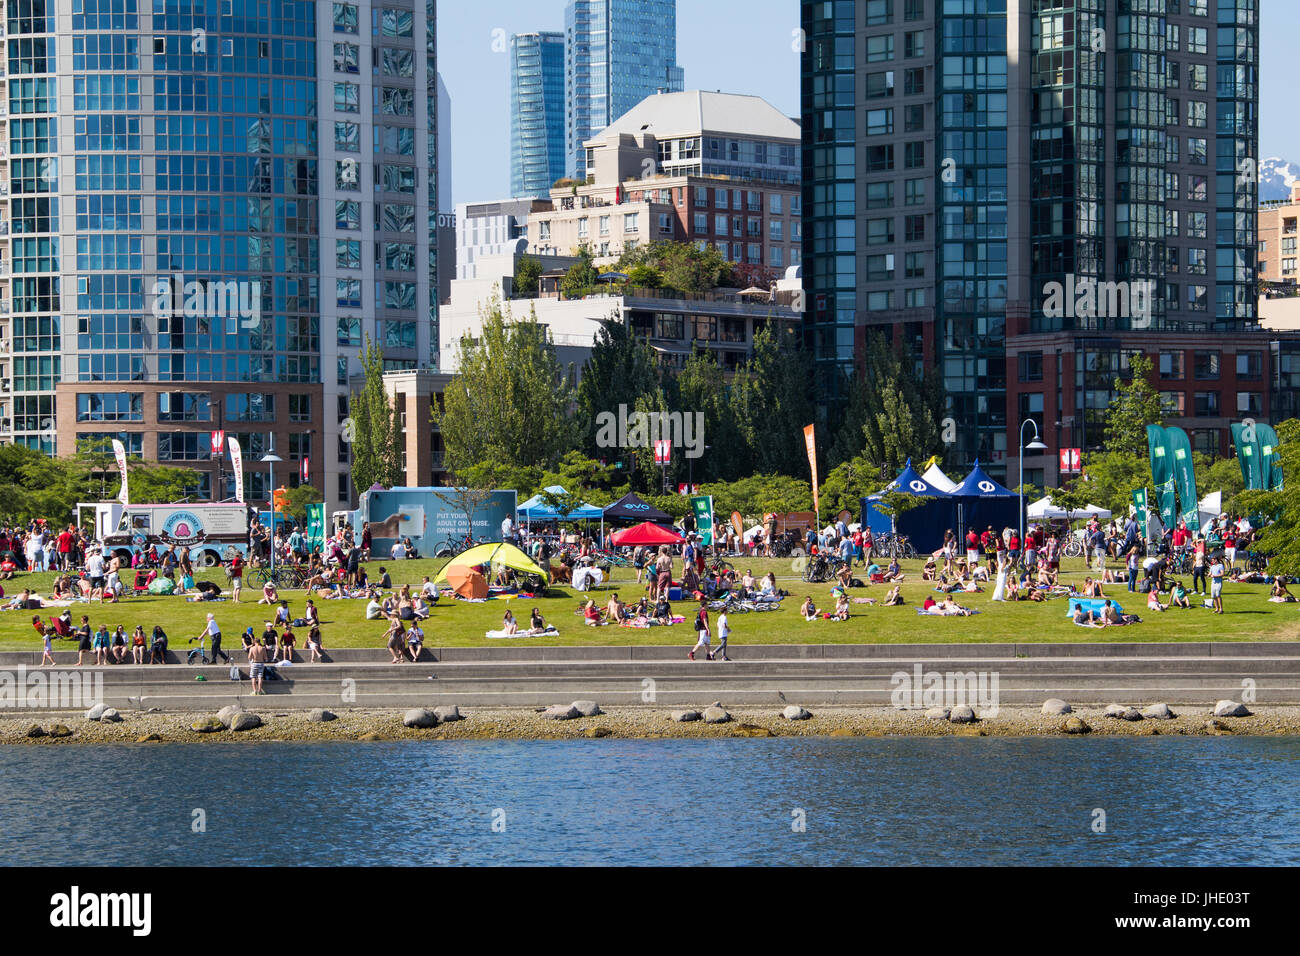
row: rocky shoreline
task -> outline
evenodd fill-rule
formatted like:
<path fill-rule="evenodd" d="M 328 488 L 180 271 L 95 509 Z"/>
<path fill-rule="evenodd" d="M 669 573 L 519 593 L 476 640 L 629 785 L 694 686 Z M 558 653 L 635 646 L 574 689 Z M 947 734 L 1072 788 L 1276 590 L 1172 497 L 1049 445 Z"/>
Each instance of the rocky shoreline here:
<path fill-rule="evenodd" d="M 959 736 L 1032 737 L 1076 735 L 1109 736 L 1197 735 L 1300 736 L 1300 706 L 1249 705 L 1250 716 L 1215 717 L 1212 703 L 1171 707 L 1174 716 L 1160 719 L 1120 708 L 1127 716 L 1108 716 L 1103 706 L 1080 706 L 1067 713 L 1045 713 L 1039 707 L 1002 707 L 995 716 L 978 716 L 972 721 L 955 722 L 934 712 L 876 707 L 823 707 L 786 717 L 780 706 L 711 708 L 690 712 L 660 706 L 620 707 L 583 716 L 567 704 L 542 712 L 532 708 L 467 708 L 456 720 L 451 708 L 421 710 L 358 708 L 331 712 L 286 710 L 264 705 L 249 706 L 246 718 L 234 719 L 239 712 L 227 712 L 220 722 L 212 712 L 128 712 L 93 721 L 84 712 L 11 714 L 0 717 L 0 744 L 58 745 L 62 744 L 209 743 L 294 741 L 543 740 L 590 738 L 654 739 L 658 738 Z"/>

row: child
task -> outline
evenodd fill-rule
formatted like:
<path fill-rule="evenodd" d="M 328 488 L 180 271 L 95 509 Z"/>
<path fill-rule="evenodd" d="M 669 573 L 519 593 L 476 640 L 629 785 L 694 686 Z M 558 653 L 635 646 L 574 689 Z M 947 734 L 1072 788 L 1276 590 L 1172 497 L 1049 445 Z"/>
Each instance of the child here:
<path fill-rule="evenodd" d="M 407 633 L 407 648 L 412 662 L 417 662 L 419 658 L 421 651 L 424 633 L 417 622 L 412 624 Z"/>
<path fill-rule="evenodd" d="M 291 625 L 286 624 L 280 638 L 280 644 L 278 652 L 280 658 L 284 661 L 292 663 L 293 654 L 296 641 Z"/>
<path fill-rule="evenodd" d="M 319 627 L 312 627 L 307 638 L 307 647 L 311 654 L 310 661 L 314 663 L 323 659 L 322 655 L 321 638 L 321 632 Z"/>
<path fill-rule="evenodd" d="M 43 655 L 41 665 L 42 667 L 47 663 L 52 666 L 56 664 L 52 656 L 52 639 L 55 633 L 53 626 L 46 626 L 43 632 Z"/>

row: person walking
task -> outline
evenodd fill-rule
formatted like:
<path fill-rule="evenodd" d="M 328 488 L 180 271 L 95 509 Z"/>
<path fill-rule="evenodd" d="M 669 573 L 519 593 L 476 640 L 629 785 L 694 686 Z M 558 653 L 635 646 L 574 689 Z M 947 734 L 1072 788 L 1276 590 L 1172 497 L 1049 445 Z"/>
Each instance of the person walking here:
<path fill-rule="evenodd" d="M 696 644 L 687 655 L 692 662 L 695 658 L 695 651 L 703 648 L 707 655 L 707 660 L 714 660 L 714 655 L 710 648 L 710 641 L 711 633 L 709 625 L 707 601 L 702 597 L 699 602 L 699 608 L 694 623 L 694 627 L 698 636 Z"/>
<path fill-rule="evenodd" d="M 713 659 L 729 662 L 731 660 L 727 654 L 728 640 L 730 630 L 728 617 L 724 608 L 719 615 L 717 622 L 719 638 L 720 642 L 718 650 L 714 652 Z"/>
<path fill-rule="evenodd" d="M 206 655 L 205 646 L 210 629 L 215 625 L 214 615 L 209 613 L 203 628 L 198 636 L 190 639 L 188 643 L 198 642 L 198 648 L 190 650 L 187 656 L 187 664 L 192 664 L 197 653 L 203 665 L 210 663 Z"/>
<path fill-rule="evenodd" d="M 1127 553 L 1126 563 L 1127 575 L 1127 590 L 1135 593 L 1140 563 L 1138 555 L 1138 547 L 1135 543 L 1129 549 Z"/>
<path fill-rule="evenodd" d="M 1216 554 L 1209 569 L 1210 583 L 1210 593 L 1214 614 L 1224 614 L 1222 598 L 1222 591 L 1225 568 L 1223 560 Z"/>
<path fill-rule="evenodd" d="M 211 646 L 211 663 L 216 664 L 219 655 L 225 663 L 231 663 L 231 657 L 221 649 L 222 636 L 216 621 L 214 614 L 208 613 L 206 630 Z"/>
<path fill-rule="evenodd" d="M 43 655 L 41 665 L 42 667 L 47 663 L 52 667 L 56 663 L 52 655 L 52 642 L 55 632 L 53 626 L 46 626 L 43 631 Z"/>
<path fill-rule="evenodd" d="M 1203 534 L 1199 532 L 1193 546 L 1193 587 L 1194 593 L 1200 596 L 1208 593 L 1206 542 Z"/>

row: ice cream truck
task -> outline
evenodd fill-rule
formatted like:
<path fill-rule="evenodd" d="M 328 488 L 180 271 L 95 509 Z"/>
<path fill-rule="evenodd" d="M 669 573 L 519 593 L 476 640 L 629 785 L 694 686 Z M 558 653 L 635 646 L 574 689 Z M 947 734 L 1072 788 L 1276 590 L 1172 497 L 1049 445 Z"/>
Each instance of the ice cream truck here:
<path fill-rule="evenodd" d="M 115 553 L 127 561 L 136 553 L 156 545 L 160 554 L 169 548 L 177 551 L 188 546 L 192 562 L 197 566 L 212 567 L 238 553 L 247 559 L 249 548 L 249 533 L 252 510 L 246 503 L 226 503 L 139 504 L 113 505 L 120 513 L 111 531 L 97 535 L 106 553 Z"/>

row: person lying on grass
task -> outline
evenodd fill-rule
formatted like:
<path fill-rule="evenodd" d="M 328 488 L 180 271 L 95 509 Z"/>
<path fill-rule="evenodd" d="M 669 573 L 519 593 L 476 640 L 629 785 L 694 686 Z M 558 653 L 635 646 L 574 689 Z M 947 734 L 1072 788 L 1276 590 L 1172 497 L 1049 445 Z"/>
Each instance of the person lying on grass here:
<path fill-rule="evenodd" d="M 906 603 L 901 594 L 901 588 L 896 584 L 888 593 L 881 606 L 900 606 Z"/>
<path fill-rule="evenodd" d="M 1269 601 L 1275 603 L 1292 603 L 1296 602 L 1295 596 L 1290 593 L 1287 587 L 1287 581 L 1285 577 L 1279 576 L 1274 582 L 1271 591 Z"/>

